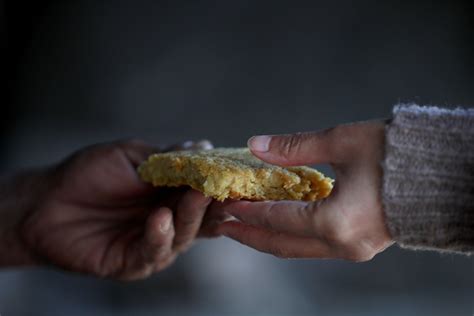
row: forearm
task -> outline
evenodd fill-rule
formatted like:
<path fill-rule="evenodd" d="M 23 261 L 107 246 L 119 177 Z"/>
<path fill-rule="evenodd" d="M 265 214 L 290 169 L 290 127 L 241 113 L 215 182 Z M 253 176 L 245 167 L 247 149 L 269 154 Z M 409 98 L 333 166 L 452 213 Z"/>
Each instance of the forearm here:
<path fill-rule="evenodd" d="M 413 106 L 407 107 L 395 108 L 393 121 L 386 128 L 386 149 L 384 165 L 384 178 L 383 193 L 385 213 L 388 227 L 394 239 L 404 247 L 419 249 L 435 249 L 441 251 L 448 251 L 470 253 L 474 253 L 474 110 L 444 110 Z"/>
<path fill-rule="evenodd" d="M 0 267 L 8 267 L 29 265 L 34 262 L 33 258 L 24 244 L 21 235 L 22 223 L 28 215 L 40 202 L 41 197 L 47 187 L 46 170 L 32 170 L 23 172 L 10 176 L 0 178 Z"/>

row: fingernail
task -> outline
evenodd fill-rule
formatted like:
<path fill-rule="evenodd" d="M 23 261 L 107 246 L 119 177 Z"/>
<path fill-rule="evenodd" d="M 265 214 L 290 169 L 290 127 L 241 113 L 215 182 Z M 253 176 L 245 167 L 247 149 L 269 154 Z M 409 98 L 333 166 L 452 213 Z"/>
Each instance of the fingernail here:
<path fill-rule="evenodd" d="M 259 152 L 267 152 L 269 149 L 269 144 L 271 140 L 270 136 L 263 135 L 265 136 L 255 136 L 250 138 L 248 142 L 248 146 L 253 150 Z"/>
<path fill-rule="evenodd" d="M 170 230 L 171 224 L 171 218 L 168 217 L 161 222 L 159 226 L 160 232 L 165 234 L 166 233 Z"/>
<path fill-rule="evenodd" d="M 192 147 L 194 144 L 194 142 L 192 141 L 186 141 L 180 146 L 185 149 Z"/>
<path fill-rule="evenodd" d="M 202 140 L 198 142 L 197 141 L 196 145 L 199 149 L 208 150 L 213 149 L 213 147 L 212 143 L 208 140 Z"/>

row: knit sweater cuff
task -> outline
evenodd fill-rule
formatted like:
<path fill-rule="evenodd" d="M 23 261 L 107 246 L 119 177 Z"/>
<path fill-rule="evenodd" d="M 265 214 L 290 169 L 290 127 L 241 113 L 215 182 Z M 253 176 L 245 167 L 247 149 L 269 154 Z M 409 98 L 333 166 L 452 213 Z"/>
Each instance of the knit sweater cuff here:
<path fill-rule="evenodd" d="M 450 110 L 433 107 L 422 107 L 415 105 L 399 105 L 394 108 L 394 117 L 386 129 L 385 159 L 383 165 L 384 174 L 382 194 L 387 225 L 392 236 L 402 247 L 466 253 L 470 254 L 474 253 L 474 109 L 460 109 Z"/>

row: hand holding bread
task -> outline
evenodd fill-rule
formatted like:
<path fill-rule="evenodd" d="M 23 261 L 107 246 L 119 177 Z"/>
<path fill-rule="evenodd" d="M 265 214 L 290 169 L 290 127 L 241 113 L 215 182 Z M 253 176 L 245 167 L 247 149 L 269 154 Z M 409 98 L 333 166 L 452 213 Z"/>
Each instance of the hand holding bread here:
<path fill-rule="evenodd" d="M 382 173 L 381 164 L 383 156 L 385 123 L 381 122 L 365 122 L 339 126 L 325 131 L 290 135 L 270 136 L 260 136 L 249 139 L 249 147 L 253 154 L 264 161 L 285 167 L 299 165 L 327 163 L 331 165 L 336 175 L 335 187 L 329 197 L 321 201 L 313 202 L 287 201 L 266 201 L 262 202 L 230 201 L 216 207 L 237 218 L 219 225 L 218 232 L 256 249 L 284 258 L 339 258 L 355 261 L 367 261 L 393 243 L 385 223 L 380 190 Z"/>

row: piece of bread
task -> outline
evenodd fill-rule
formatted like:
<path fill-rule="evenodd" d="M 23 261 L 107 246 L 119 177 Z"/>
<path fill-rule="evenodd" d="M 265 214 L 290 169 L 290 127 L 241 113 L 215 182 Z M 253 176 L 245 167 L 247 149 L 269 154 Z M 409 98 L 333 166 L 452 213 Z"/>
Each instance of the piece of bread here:
<path fill-rule="evenodd" d="M 141 179 L 156 186 L 168 186 L 173 187 L 187 185 L 199 191 L 220 201 L 227 198 L 236 199 L 261 200 L 298 200 L 313 201 L 327 197 L 332 189 L 333 180 L 314 169 L 302 166 L 284 168 L 266 163 L 254 157 L 247 148 L 219 148 L 221 149 L 170 152 L 151 155 L 147 160 L 139 166 L 138 171 Z"/>

